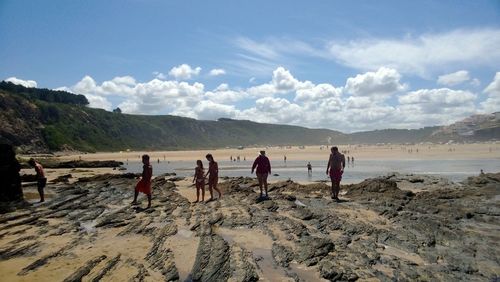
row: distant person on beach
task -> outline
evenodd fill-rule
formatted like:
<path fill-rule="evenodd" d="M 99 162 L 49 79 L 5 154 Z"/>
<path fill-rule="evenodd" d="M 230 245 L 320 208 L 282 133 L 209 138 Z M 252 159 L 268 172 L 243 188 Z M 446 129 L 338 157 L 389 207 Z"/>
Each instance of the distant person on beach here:
<path fill-rule="evenodd" d="M 260 192 L 260 197 L 262 198 L 264 197 L 263 192 L 263 186 L 265 190 L 265 197 L 268 198 L 268 187 L 267 178 L 270 173 L 271 175 L 271 165 L 269 159 L 265 156 L 265 152 L 263 149 L 261 152 L 260 150 L 260 155 L 256 158 L 253 164 L 251 172 L 253 175 L 253 173 L 256 168 L 256 173 L 259 184 Z"/>
<path fill-rule="evenodd" d="M 37 187 L 39 194 L 40 198 L 40 202 L 44 202 L 44 189 L 46 185 L 47 179 L 45 176 L 43 166 L 32 158 L 27 162 L 36 170 Z"/>
<path fill-rule="evenodd" d="M 287 158 L 285 154 L 284 157 L 284 162 L 286 165 Z"/>
<path fill-rule="evenodd" d="M 338 197 L 340 189 L 340 183 L 345 166 L 345 159 L 344 155 L 339 152 L 337 147 L 335 146 L 331 148 L 331 152 L 328 163 L 327 167 L 326 174 L 330 176 L 332 184 L 332 199 L 339 201 Z"/>
<path fill-rule="evenodd" d="M 207 174 L 204 176 L 207 177 L 208 175 L 208 186 L 210 194 L 210 201 L 214 200 L 213 194 L 213 190 L 216 190 L 218 193 L 218 199 L 222 199 L 222 193 L 218 187 L 217 188 L 218 180 L 218 163 L 214 161 L 214 159 L 212 155 L 207 153 L 206 158 L 209 162 L 209 166 Z"/>
<path fill-rule="evenodd" d="M 308 173 L 309 176 L 312 175 L 312 166 L 310 162 L 309 161 L 307 165 Z"/>
<path fill-rule="evenodd" d="M 151 198 L 152 196 L 151 181 L 153 170 L 152 166 L 150 163 L 150 159 L 149 155 L 145 154 L 146 155 L 142 155 L 143 170 L 141 178 L 137 184 L 135 188 L 134 199 L 132 203 L 132 205 L 137 205 L 137 199 L 139 192 L 141 192 L 147 195 L 148 203 L 147 209 L 151 207 Z"/>
<path fill-rule="evenodd" d="M 201 190 L 202 197 L 202 201 L 204 201 L 205 189 L 205 178 L 203 164 L 201 160 L 197 160 L 196 163 L 197 163 L 197 167 L 195 168 L 195 172 L 193 180 L 193 184 L 194 182 L 196 187 L 197 193 L 197 200 L 193 203 L 198 203 L 199 201 L 200 192 Z"/>

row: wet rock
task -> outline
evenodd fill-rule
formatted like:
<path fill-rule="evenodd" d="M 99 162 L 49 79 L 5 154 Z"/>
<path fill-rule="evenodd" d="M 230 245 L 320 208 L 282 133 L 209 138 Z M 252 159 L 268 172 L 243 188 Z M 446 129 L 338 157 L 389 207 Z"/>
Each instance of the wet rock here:
<path fill-rule="evenodd" d="M 120 260 L 121 254 L 119 254 L 107 262 L 105 266 L 100 270 L 98 272 L 91 280 L 93 282 L 97 282 L 101 280 L 105 275 L 115 268 L 118 263 Z"/>
<path fill-rule="evenodd" d="M 193 281 L 220 281 L 227 280 L 230 276 L 230 249 L 228 244 L 220 235 L 206 235 L 201 237 L 197 252 L 196 258 L 191 272 Z"/>
<path fill-rule="evenodd" d="M 6 260 L 22 256 L 30 256 L 36 254 L 39 250 L 40 243 L 38 242 L 34 242 L 32 243 L 19 246 L 18 243 L 20 242 L 15 242 L 10 244 L 14 245 L 5 249 L 0 249 L 0 260 Z"/>
<path fill-rule="evenodd" d="M 303 236 L 298 244 L 298 248 L 295 256 L 298 262 L 304 263 L 305 265 L 309 266 L 317 264 L 321 259 L 334 249 L 334 244 L 329 239 L 325 238 L 321 238 L 309 236 Z"/>
<path fill-rule="evenodd" d="M 67 175 L 62 175 L 58 177 L 51 181 L 53 183 L 68 183 L 70 178 L 72 178 L 72 175 L 70 174 L 65 174 Z"/>
<path fill-rule="evenodd" d="M 309 220 L 313 218 L 314 214 L 308 209 L 304 207 L 298 206 L 297 208 L 293 210 L 293 215 L 298 218 L 302 220 Z"/>
<path fill-rule="evenodd" d="M 42 161 L 42 165 L 46 168 L 91 168 L 114 167 L 118 167 L 124 164 L 123 163 L 123 162 L 111 160 L 99 161 L 95 161 L 75 160 L 71 161 L 59 162 L 55 160 L 44 160 L 46 161 Z"/>
<path fill-rule="evenodd" d="M 21 180 L 19 172 L 21 167 L 15 156 L 15 152 L 13 147 L 9 145 L 5 144 L 0 144 L 0 202 L 6 203 L 10 202 L 11 203 L 23 200 L 23 194 L 21 186 Z M 0 214 L 3 210 L 2 206 L 6 206 L 5 210 L 8 211 L 7 205 L 3 203 L 0 207 Z"/>
<path fill-rule="evenodd" d="M 294 256 L 293 250 L 289 247 L 275 243 L 273 243 L 272 248 L 272 255 L 275 262 L 280 266 L 284 267 L 288 267 L 290 262 L 293 260 Z"/>
<path fill-rule="evenodd" d="M 266 200 L 259 203 L 259 206 L 263 209 L 265 209 L 271 212 L 273 212 L 277 211 L 279 207 L 274 201 L 270 200 Z"/>
<path fill-rule="evenodd" d="M 88 274 L 89 274 L 92 269 L 98 264 L 106 258 L 106 256 L 102 255 L 86 262 L 85 264 L 64 280 L 64 282 L 75 282 L 82 281 L 82 278 Z"/>
<path fill-rule="evenodd" d="M 257 266 L 252 256 L 251 252 L 249 252 L 236 245 L 232 245 L 231 248 L 230 264 L 231 272 L 231 276 L 228 281 L 239 281 L 250 282 L 259 280 L 259 276 L 257 273 Z"/>

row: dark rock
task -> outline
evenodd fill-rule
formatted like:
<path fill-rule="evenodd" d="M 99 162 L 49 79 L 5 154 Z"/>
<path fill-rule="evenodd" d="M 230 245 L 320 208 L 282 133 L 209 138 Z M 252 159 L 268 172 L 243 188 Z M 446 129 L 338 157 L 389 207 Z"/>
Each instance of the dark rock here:
<path fill-rule="evenodd" d="M 314 215 L 309 209 L 304 207 L 298 206 L 297 208 L 293 210 L 293 215 L 298 218 L 302 220 L 308 220 L 312 219 Z"/>
<path fill-rule="evenodd" d="M 296 252 L 296 258 L 298 262 L 304 263 L 308 266 L 316 264 L 320 259 L 326 256 L 330 252 L 334 249 L 334 244 L 329 239 L 325 238 L 321 238 L 309 236 L 303 236 L 298 244 L 298 248 Z"/>
<path fill-rule="evenodd" d="M 200 243 L 198 247 L 196 258 L 191 272 L 193 281 L 226 281 L 230 276 L 230 248 L 226 241 L 219 235 L 205 235 L 200 238 Z"/>
<path fill-rule="evenodd" d="M 58 177 L 51 181 L 53 183 L 68 183 L 70 178 L 72 178 L 72 175 L 70 174 L 65 174 L 67 175 L 62 175 Z"/>
<path fill-rule="evenodd" d="M 284 267 L 288 267 L 290 262 L 293 260 L 293 256 L 294 256 L 293 250 L 289 247 L 275 243 L 273 243 L 272 248 L 272 254 L 273 258 L 278 265 Z"/>
<path fill-rule="evenodd" d="M 66 282 L 77 282 L 82 281 L 82 278 L 88 274 L 89 274 L 92 269 L 103 260 L 107 257 L 103 255 L 102 255 L 86 262 L 85 264 L 72 274 L 63 281 Z"/>
<path fill-rule="evenodd" d="M 4 144 L 0 144 L 0 202 L 14 202 L 23 200 L 23 194 L 21 186 L 21 178 L 19 172 L 21 167 L 15 156 L 14 148 L 10 145 Z"/>
<path fill-rule="evenodd" d="M 91 281 L 93 282 L 97 282 L 101 280 L 106 274 L 116 267 L 117 263 L 120 261 L 121 254 L 119 254 L 107 262 L 105 266 L 93 277 Z"/>

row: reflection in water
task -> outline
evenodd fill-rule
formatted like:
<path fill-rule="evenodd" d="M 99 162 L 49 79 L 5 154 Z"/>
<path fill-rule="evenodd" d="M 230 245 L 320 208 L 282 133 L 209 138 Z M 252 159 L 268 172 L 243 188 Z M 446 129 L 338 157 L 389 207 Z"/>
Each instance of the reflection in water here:
<path fill-rule="evenodd" d="M 486 172 L 496 172 L 500 171 L 500 162 L 496 159 L 489 159 L 487 160 L 356 160 L 355 166 L 351 163 L 346 167 L 342 183 L 356 183 L 368 178 L 384 175 L 391 172 L 426 174 L 442 176 L 456 182 L 464 180 L 468 176 L 478 175 L 481 168 Z M 286 167 L 282 161 L 274 162 L 271 160 L 273 174 L 278 174 L 278 176 L 270 175 L 269 181 L 285 180 L 289 179 L 300 182 L 325 181 L 329 181 L 325 173 L 327 160 L 323 161 L 311 161 L 312 169 L 312 174 L 308 175 L 307 165 L 308 161 L 287 161 Z M 179 161 L 173 161 L 171 162 L 162 162 L 153 164 L 153 173 L 156 175 L 175 172 L 180 176 L 192 176 L 194 172 L 195 162 Z M 248 161 L 239 162 L 219 161 L 219 176 L 239 177 L 237 176 L 256 177 L 250 173 L 252 162 Z M 130 162 L 125 166 L 128 172 L 142 172 L 142 163 L 138 162 Z"/>

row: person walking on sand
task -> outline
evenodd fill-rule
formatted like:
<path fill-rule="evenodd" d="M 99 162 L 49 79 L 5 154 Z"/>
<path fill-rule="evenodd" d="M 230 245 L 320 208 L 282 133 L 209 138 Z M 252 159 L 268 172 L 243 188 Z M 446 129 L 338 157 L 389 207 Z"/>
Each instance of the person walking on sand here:
<path fill-rule="evenodd" d="M 332 184 L 332 199 L 339 201 L 338 197 L 340 189 L 340 180 L 341 182 L 343 172 L 345 168 L 345 159 L 344 155 L 339 152 L 337 147 L 335 146 L 331 148 L 331 152 L 328 163 L 327 167 L 326 174 L 330 176 Z"/>
<path fill-rule="evenodd" d="M 139 192 L 141 192 L 147 195 L 148 203 L 147 209 L 151 207 L 151 200 L 152 196 L 151 181 L 153 169 L 151 164 L 150 163 L 150 159 L 149 155 L 146 154 L 142 155 L 143 170 L 142 175 L 140 179 L 135 188 L 134 199 L 132 203 L 132 205 L 137 205 L 137 199 Z"/>
<path fill-rule="evenodd" d="M 253 173 L 256 168 L 256 173 L 259 184 L 260 192 L 260 198 L 264 198 L 263 191 L 263 186 L 265 190 L 265 198 L 268 198 L 268 187 L 267 178 L 270 173 L 271 175 L 271 167 L 269 159 L 265 156 L 265 152 L 263 149 L 261 152 L 260 150 L 260 155 L 256 158 L 253 164 L 251 172 L 253 175 Z"/>
<path fill-rule="evenodd" d="M 193 183 L 195 183 L 196 190 L 197 194 L 197 200 L 193 203 L 197 203 L 199 202 L 200 190 L 201 192 L 202 198 L 202 202 L 204 202 L 205 190 L 205 178 L 203 164 L 201 160 L 197 160 L 196 163 L 197 165 L 195 169 L 195 175 L 194 173 Z"/>
<path fill-rule="evenodd" d="M 214 200 L 213 194 L 213 190 L 216 190 L 218 193 L 218 199 L 222 199 L 222 191 L 217 188 L 218 180 L 218 165 L 216 161 L 215 163 L 213 156 L 210 154 L 206 154 L 206 158 L 209 162 L 209 166 L 207 174 L 204 176 L 207 177 L 208 175 L 208 186 L 210 194 L 210 201 Z M 238 158 L 239 160 L 239 155 Z"/>
<path fill-rule="evenodd" d="M 27 162 L 36 170 L 37 187 L 39 194 L 40 198 L 40 202 L 44 202 L 44 189 L 46 185 L 47 179 L 45 176 L 43 166 L 32 158 Z"/>

